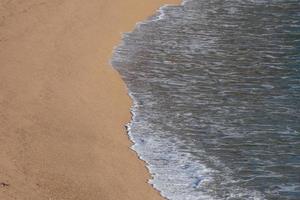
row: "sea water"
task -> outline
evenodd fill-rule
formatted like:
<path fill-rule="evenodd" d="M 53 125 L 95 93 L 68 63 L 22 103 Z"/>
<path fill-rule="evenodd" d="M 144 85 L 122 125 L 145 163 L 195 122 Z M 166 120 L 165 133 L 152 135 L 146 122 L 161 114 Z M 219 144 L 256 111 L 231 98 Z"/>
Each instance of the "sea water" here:
<path fill-rule="evenodd" d="M 154 178 L 150 181 L 166 198 L 173 200 L 264 200 L 300 200 L 300 0 L 189 0 L 178 6 L 164 6 L 154 16 L 143 22 L 137 24 L 133 32 L 124 34 L 122 43 L 116 48 L 112 61 L 113 66 L 119 71 L 126 83 L 134 104 L 132 108 L 132 122 L 127 126 L 130 137 L 134 142 L 133 148 L 146 163 Z"/>

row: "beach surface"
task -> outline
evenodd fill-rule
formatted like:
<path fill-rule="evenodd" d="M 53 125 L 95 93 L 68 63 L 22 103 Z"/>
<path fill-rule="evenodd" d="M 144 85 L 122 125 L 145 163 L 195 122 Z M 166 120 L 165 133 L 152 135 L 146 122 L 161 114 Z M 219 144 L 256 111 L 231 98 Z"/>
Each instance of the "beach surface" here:
<path fill-rule="evenodd" d="M 150 177 L 143 162 L 139 160 L 135 152 L 129 149 L 131 143 L 128 139 L 124 126 L 130 119 L 130 111 L 131 101 L 127 94 L 126 88 L 118 73 L 108 64 L 114 47 L 120 41 L 121 33 L 132 30 L 136 22 L 144 19 L 165 3 L 171 4 L 180 2 L 176 0 L 90 0 L 86 1 L 72 0 L 0 0 L 0 188 L 0 200 L 133 200 L 152 200 L 161 199 L 160 195 L 147 182 Z"/>

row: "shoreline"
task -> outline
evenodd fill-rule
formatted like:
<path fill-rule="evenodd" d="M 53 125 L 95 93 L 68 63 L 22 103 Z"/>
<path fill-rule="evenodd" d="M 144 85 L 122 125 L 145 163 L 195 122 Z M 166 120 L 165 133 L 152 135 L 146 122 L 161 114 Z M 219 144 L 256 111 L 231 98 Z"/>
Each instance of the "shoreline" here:
<path fill-rule="evenodd" d="M 136 23 L 143 20 L 164 4 L 177 4 L 179 0 L 146 0 L 142 2 L 137 0 L 124 1 L 117 0 L 113 3 L 103 0 L 91 0 L 85 4 L 78 0 L 53 1 L 49 2 L 44 0 L 16 1 L 4 1 L 0 3 L 1 18 L 0 23 L 0 43 L 2 47 L 0 51 L 0 126 L 0 157 L 0 199 L 16 199 L 45 200 L 67 199 L 111 200 L 116 199 L 141 200 L 163 199 L 147 182 L 150 177 L 143 161 L 139 160 L 137 154 L 128 148 L 132 145 L 126 133 L 124 126 L 131 118 L 130 112 L 131 100 L 127 93 L 125 85 L 118 73 L 109 63 L 114 47 L 120 42 L 122 33 L 132 30 Z"/>

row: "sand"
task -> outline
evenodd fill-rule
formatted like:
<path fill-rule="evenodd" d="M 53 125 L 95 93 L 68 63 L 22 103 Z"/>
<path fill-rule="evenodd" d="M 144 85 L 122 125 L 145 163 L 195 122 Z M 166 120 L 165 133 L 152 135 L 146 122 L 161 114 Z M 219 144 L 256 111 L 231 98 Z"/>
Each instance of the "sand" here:
<path fill-rule="evenodd" d="M 147 182 L 150 177 L 143 162 L 138 159 L 136 154 L 129 148 L 131 144 L 125 131 L 124 125 L 130 120 L 129 110 L 131 101 L 127 94 L 126 88 L 118 73 L 108 64 L 113 48 L 120 41 L 121 33 L 129 31 L 133 28 L 136 22 L 140 21 L 153 13 L 160 6 L 165 3 L 178 3 L 178 0 L 56 0 L 0 0 L 0 200 L 136 200 L 152 200 L 161 199 L 158 192 L 153 189 Z"/>

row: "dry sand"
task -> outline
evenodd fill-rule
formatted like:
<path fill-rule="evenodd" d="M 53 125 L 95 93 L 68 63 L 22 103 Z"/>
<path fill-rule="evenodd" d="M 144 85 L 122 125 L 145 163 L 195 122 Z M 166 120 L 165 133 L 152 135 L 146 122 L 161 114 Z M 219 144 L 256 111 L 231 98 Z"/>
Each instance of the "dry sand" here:
<path fill-rule="evenodd" d="M 143 19 L 164 3 L 178 3 L 178 0 L 26 0 L 0 0 L 0 200 L 118 200 L 152 200 L 161 199 L 158 193 L 146 183 L 149 176 L 143 162 L 139 160 L 134 152 L 129 149 L 130 144 L 123 125 L 130 119 L 129 109 L 131 102 L 126 92 L 125 86 L 118 74 L 108 64 L 113 48 L 120 40 L 121 32 L 130 31 L 134 26 L 136 22 Z"/>

